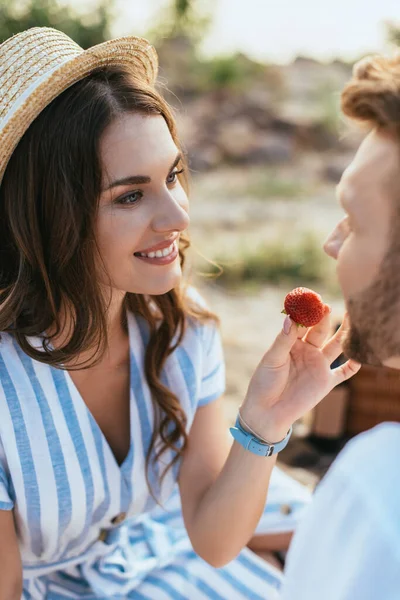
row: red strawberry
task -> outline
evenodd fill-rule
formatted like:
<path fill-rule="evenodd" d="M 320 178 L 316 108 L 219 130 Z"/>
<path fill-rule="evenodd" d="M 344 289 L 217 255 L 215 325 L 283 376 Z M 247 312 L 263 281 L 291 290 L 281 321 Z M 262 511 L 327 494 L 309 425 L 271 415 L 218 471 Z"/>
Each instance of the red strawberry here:
<path fill-rule="evenodd" d="M 304 287 L 300 287 L 294 289 L 286 295 L 284 302 L 284 309 L 282 312 L 289 315 L 293 321 L 302 326 L 309 327 L 316 325 L 324 316 L 326 306 L 323 302 L 321 296 L 312 290 Z"/>

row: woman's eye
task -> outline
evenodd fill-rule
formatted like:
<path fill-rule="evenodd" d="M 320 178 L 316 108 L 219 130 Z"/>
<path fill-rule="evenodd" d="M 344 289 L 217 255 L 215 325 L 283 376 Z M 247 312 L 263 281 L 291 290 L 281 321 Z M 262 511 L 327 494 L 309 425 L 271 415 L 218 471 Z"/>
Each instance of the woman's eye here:
<path fill-rule="evenodd" d="M 167 180 L 166 180 L 168 184 L 172 184 L 176 183 L 178 174 L 180 174 L 184 171 L 183 167 L 182 169 L 173 171 L 168 175 Z"/>
<path fill-rule="evenodd" d="M 136 203 L 143 197 L 143 193 L 140 191 L 135 191 L 121 198 L 117 201 L 118 204 L 127 205 L 131 205 Z"/>

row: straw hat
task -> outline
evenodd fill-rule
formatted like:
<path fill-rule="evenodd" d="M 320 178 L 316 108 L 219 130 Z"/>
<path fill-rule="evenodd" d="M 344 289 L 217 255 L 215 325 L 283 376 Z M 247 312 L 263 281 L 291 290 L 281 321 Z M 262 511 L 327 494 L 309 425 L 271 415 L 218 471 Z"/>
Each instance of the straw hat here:
<path fill-rule="evenodd" d="M 9 160 L 20 139 L 33 121 L 48 104 L 62 92 L 97 68 L 106 65 L 133 65 L 139 74 L 147 83 L 154 84 L 157 76 L 158 62 L 156 51 L 145 39 L 132 36 L 114 39 L 84 50 L 65 34 L 52 28 L 42 27 L 34 27 L 13 36 L 0 45 L 0 184 Z"/>

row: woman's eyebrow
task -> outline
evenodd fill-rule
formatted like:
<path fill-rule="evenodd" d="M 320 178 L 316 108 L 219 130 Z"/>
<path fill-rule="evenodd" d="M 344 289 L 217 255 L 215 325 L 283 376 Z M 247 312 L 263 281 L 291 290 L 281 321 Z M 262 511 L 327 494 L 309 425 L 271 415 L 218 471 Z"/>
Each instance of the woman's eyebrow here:
<path fill-rule="evenodd" d="M 142 184 L 146 184 L 151 182 L 151 178 L 149 176 L 141 175 L 129 175 L 125 177 L 118 179 L 114 181 L 103 189 L 102 192 L 107 191 L 115 187 L 122 186 Z M 179 152 L 173 162 L 168 171 L 169 174 L 178 164 L 182 157 L 181 153 Z"/>

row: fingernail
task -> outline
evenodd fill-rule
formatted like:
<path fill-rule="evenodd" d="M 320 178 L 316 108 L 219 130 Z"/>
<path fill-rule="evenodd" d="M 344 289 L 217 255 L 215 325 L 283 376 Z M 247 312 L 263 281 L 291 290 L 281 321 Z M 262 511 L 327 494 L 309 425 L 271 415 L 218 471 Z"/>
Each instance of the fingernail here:
<path fill-rule="evenodd" d="M 290 317 L 288 316 L 286 316 L 283 326 L 283 332 L 287 335 L 289 334 L 292 326 L 292 321 Z"/>

